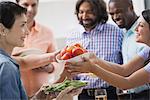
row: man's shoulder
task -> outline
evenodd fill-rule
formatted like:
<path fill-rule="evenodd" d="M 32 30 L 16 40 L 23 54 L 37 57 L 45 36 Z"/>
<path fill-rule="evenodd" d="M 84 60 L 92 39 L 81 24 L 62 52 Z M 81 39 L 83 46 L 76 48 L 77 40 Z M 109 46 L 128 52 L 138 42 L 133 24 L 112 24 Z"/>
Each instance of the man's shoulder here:
<path fill-rule="evenodd" d="M 48 32 L 52 33 L 52 29 L 45 25 L 37 22 L 35 24 L 35 28 L 40 31 L 48 31 Z"/>
<path fill-rule="evenodd" d="M 106 24 L 101 24 L 101 27 L 100 25 L 99 29 L 107 33 L 112 34 L 113 32 L 113 35 L 123 36 L 124 33 L 122 29 L 119 28 L 119 27 L 109 23 L 104 23 Z"/>
<path fill-rule="evenodd" d="M 123 32 L 124 31 L 117 26 L 113 24 L 109 23 L 105 23 L 101 25 L 106 29 L 111 29 L 113 32 L 115 30 Z"/>
<path fill-rule="evenodd" d="M 105 22 L 107 23 L 101 24 L 102 23 L 98 24 L 101 25 L 110 27 L 119 28 L 115 25 L 110 23 Z"/>
<path fill-rule="evenodd" d="M 66 35 L 68 36 L 66 37 L 69 37 L 72 36 L 70 37 L 80 35 L 85 32 L 85 28 L 84 30 L 83 26 L 79 25 L 80 26 L 76 26 L 72 28 L 69 30 L 68 31 Z"/>

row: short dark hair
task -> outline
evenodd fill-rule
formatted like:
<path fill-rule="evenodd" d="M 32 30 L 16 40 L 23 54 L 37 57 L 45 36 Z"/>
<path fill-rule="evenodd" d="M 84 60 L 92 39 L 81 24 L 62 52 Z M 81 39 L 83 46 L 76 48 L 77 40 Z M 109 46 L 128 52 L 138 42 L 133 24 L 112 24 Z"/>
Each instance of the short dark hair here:
<path fill-rule="evenodd" d="M 6 28 L 11 29 L 16 19 L 16 16 L 18 16 L 24 13 L 26 13 L 27 10 L 24 8 L 15 3 L 8 1 L 3 1 L 1 2 L 0 3 L 0 23 L 2 23 Z"/>
<path fill-rule="evenodd" d="M 142 15 L 145 20 L 149 25 L 150 27 L 150 9 L 145 9 L 147 10 L 142 11 Z"/>
<path fill-rule="evenodd" d="M 20 0 L 16 0 L 17 4 Z M 38 1 L 40 0 L 36 0 Z"/>
<path fill-rule="evenodd" d="M 78 17 L 79 10 L 80 6 L 83 2 L 87 2 L 92 6 L 94 13 L 97 17 L 98 22 L 105 23 L 107 22 L 108 18 L 108 14 L 106 8 L 106 3 L 102 0 L 78 0 L 76 4 L 76 9 L 75 13 L 77 16 Z"/>
<path fill-rule="evenodd" d="M 123 4 L 126 8 L 131 5 L 133 6 L 133 4 L 132 0 L 109 0 L 108 4 L 109 3 L 114 2 L 119 2 L 123 3 Z"/>
<path fill-rule="evenodd" d="M 17 4 L 20 0 L 16 0 Z"/>

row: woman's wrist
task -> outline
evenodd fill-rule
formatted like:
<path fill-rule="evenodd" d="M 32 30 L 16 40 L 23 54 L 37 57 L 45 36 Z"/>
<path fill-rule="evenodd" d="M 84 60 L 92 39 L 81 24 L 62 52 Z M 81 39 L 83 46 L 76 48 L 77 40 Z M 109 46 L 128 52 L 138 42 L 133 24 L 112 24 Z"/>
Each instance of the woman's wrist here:
<path fill-rule="evenodd" d="M 96 66 L 97 67 L 95 63 L 94 62 L 90 68 L 90 73 L 94 73 L 95 71 Z"/>

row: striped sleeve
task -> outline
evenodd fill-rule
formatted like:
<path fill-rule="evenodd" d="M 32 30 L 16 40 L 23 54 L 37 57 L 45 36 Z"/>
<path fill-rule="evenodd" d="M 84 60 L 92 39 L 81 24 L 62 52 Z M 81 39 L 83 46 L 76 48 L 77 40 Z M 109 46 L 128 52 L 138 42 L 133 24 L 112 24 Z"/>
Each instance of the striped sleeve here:
<path fill-rule="evenodd" d="M 148 72 L 149 72 L 150 75 L 150 63 L 149 63 L 143 68 Z"/>

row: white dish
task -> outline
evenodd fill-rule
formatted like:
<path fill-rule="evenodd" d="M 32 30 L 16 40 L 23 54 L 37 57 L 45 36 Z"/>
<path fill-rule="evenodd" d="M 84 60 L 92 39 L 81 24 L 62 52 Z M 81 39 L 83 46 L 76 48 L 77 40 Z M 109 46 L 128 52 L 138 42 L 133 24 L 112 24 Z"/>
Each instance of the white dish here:
<path fill-rule="evenodd" d="M 83 61 L 83 57 L 85 57 L 89 58 L 89 53 L 86 53 L 82 54 L 78 56 L 65 60 L 61 60 L 60 58 L 60 54 L 59 53 L 56 57 L 57 62 L 61 63 L 64 62 L 82 62 Z"/>

